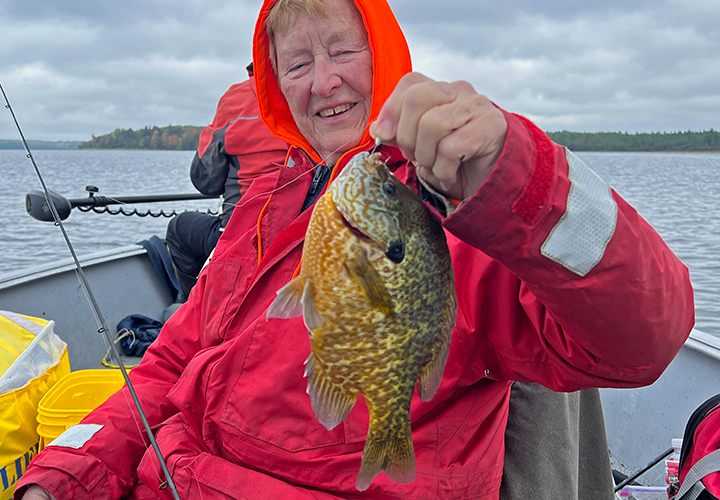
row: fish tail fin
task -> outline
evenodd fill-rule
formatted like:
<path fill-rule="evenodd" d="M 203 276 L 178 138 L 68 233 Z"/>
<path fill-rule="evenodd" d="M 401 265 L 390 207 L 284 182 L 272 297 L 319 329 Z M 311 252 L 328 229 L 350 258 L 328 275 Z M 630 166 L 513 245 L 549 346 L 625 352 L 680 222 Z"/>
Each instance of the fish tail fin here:
<path fill-rule="evenodd" d="M 368 435 L 363 453 L 361 466 L 356 479 L 356 489 L 360 491 L 366 490 L 374 479 L 380 472 L 384 472 L 391 481 L 401 484 L 411 483 L 415 479 L 416 471 L 416 463 L 411 433 L 408 424 L 406 432 L 402 432 L 396 436 L 380 439 L 371 432 Z"/>

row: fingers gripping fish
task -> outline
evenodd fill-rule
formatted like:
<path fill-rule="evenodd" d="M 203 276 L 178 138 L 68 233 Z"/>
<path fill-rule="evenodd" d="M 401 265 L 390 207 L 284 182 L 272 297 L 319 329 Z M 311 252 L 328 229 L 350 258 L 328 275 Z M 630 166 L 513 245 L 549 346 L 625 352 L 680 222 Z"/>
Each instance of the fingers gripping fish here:
<path fill-rule="evenodd" d="M 379 154 L 361 153 L 355 156 L 316 205 L 306 233 L 301 271 L 295 279 L 279 290 L 267 313 L 267 318 L 288 318 L 302 315 L 310 333 L 311 353 L 306 362 L 306 374 L 313 411 L 321 424 L 330 430 L 344 420 L 360 394 L 364 395 L 370 415 L 369 430 L 356 483 L 357 490 L 365 490 L 379 473 L 384 472 L 395 483 L 408 483 L 414 480 L 416 469 L 410 422 L 410 403 L 417 380 L 420 399 L 427 401 L 432 398 L 440 385 L 457 312 L 453 270 L 443 229 L 416 195 L 379 162 Z"/>

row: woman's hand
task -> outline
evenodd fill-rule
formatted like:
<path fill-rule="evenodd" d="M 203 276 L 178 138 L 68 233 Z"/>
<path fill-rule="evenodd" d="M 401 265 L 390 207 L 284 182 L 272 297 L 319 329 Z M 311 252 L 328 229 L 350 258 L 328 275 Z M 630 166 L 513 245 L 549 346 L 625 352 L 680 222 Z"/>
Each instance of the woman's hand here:
<path fill-rule="evenodd" d="M 31 485 L 25 492 L 21 500 L 58 500 L 54 496 L 38 485 Z"/>
<path fill-rule="evenodd" d="M 376 121 L 372 123 L 369 130 L 371 135 L 382 140 L 384 144 L 398 146 L 406 157 L 416 165 L 420 177 L 449 198 L 463 200 L 473 195 L 492 171 L 502 150 L 507 130 L 507 123 L 501 111 L 484 96 L 477 94 L 469 82 L 459 81 L 450 83 L 434 81 L 418 73 L 409 73 L 402 78 L 382 108 Z"/>

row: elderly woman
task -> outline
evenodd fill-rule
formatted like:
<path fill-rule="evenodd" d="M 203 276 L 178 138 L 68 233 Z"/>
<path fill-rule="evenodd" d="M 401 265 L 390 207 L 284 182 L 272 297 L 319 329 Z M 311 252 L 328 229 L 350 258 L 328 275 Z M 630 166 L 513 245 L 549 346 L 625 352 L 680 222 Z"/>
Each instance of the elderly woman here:
<path fill-rule="evenodd" d="M 533 381 L 560 392 L 601 386 L 628 387 L 651 383 L 661 374 L 683 343 L 693 324 L 693 301 L 687 270 L 635 211 L 576 158 L 524 118 L 502 111 L 464 82 L 442 83 L 412 72 L 405 39 L 385 0 L 265 0 L 255 31 L 254 61 L 261 116 L 272 132 L 292 146 L 285 166 L 274 174 L 257 179 L 234 214 L 189 299 L 166 324 L 160 336 L 131 376 L 182 499 L 279 498 L 308 499 L 359 498 L 498 498 L 503 469 L 503 443 L 511 382 Z M 341 424 L 328 431 L 315 418 L 305 388 L 303 362 L 311 351 L 302 319 L 265 320 L 267 307 L 298 266 L 312 205 L 332 177 L 356 152 L 371 149 L 374 136 L 384 142 L 378 150 L 395 175 L 432 201 L 446 231 L 456 277 L 459 311 L 442 383 L 430 403 L 414 399 L 410 408 L 418 473 L 410 484 L 396 484 L 380 473 L 363 493 L 354 487 L 369 421 L 366 406 L 358 403 Z M 39 454 L 20 483 L 16 498 L 88 498 L 172 498 L 157 460 L 140 427 L 125 388 Z"/>

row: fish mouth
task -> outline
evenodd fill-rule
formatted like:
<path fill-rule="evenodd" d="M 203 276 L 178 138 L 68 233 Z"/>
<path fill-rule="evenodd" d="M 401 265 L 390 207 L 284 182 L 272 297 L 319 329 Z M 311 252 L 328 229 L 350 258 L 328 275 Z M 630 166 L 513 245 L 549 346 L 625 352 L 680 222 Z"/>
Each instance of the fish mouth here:
<path fill-rule="evenodd" d="M 338 105 L 332 108 L 325 109 L 318 112 L 317 115 L 323 118 L 333 117 L 346 112 L 355 107 L 357 103 L 346 103 L 344 104 Z"/>
<path fill-rule="evenodd" d="M 387 258 L 392 262 L 396 264 L 400 264 L 404 260 L 406 251 L 405 244 L 401 241 L 398 240 L 391 243 L 384 253 Z M 341 218 L 343 223 L 350 231 L 354 235 L 361 241 L 377 244 L 374 240 L 355 227 L 341 214 Z"/>

